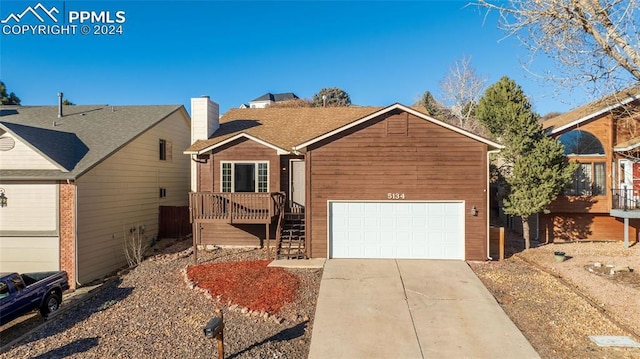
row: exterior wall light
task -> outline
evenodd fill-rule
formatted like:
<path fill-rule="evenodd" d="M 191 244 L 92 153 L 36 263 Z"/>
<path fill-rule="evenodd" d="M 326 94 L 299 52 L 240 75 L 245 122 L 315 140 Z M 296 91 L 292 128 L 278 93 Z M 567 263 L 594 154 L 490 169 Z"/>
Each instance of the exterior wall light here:
<path fill-rule="evenodd" d="M 7 206 L 7 202 L 8 198 L 6 197 L 4 188 L 0 188 L 0 207 L 4 208 L 5 207 Z"/>
<path fill-rule="evenodd" d="M 476 206 L 474 206 L 470 209 L 472 210 L 470 211 L 472 216 L 478 216 L 478 210 Z"/>

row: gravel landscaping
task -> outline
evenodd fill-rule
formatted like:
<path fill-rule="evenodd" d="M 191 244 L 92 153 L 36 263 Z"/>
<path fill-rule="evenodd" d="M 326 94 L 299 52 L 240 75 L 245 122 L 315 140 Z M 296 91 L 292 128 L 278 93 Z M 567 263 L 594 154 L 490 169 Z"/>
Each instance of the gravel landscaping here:
<path fill-rule="evenodd" d="M 516 324 L 538 352 L 542 358 L 640 358 L 640 348 L 599 347 L 588 338 L 593 335 L 624 335 L 640 342 L 640 272 L 640 245 L 625 250 L 621 242 L 613 243 L 582 243 L 550 244 L 523 251 L 502 262 L 471 262 L 471 266 L 511 319 Z M 566 253 L 567 259 L 563 262 L 556 262 L 553 255 L 558 250 Z M 631 272 L 623 271 L 610 275 L 612 268 L 629 268 Z"/>
<path fill-rule="evenodd" d="M 178 243 L 164 252 L 148 259 L 139 266 L 108 281 L 94 294 L 60 315 L 45 322 L 35 313 L 2 327 L 1 338 L 3 346 L 32 329 L 37 327 L 2 354 L 0 358 L 206 358 L 217 357 L 215 340 L 204 338 L 202 329 L 218 308 L 223 310 L 225 321 L 225 358 L 307 358 L 316 303 L 322 271 L 318 269 L 285 270 L 295 276 L 298 288 L 293 302 L 285 305 L 274 313 L 255 311 L 228 302 L 222 303 L 186 279 L 187 266 L 193 264 L 189 241 Z M 599 347 L 589 339 L 589 335 L 624 335 L 640 342 L 640 244 L 624 250 L 622 243 L 580 243 L 543 245 L 524 251 L 518 248 L 519 239 L 510 233 L 507 247 L 508 259 L 498 262 L 472 262 L 468 263 L 513 321 L 543 358 L 640 358 L 640 348 Z M 210 252 L 199 252 L 199 263 L 218 268 L 229 268 L 224 262 L 259 261 L 267 257 L 264 249 L 221 249 Z M 553 257 L 556 251 L 566 252 L 567 260 L 557 263 Z M 247 262 L 234 270 L 255 266 Z"/>
<path fill-rule="evenodd" d="M 168 252 L 177 254 L 162 254 L 147 260 L 133 270 L 104 285 L 97 294 L 67 312 L 48 321 L 0 356 L 2 358 L 103 358 L 107 357 L 128 358 L 206 358 L 217 357 L 216 340 L 204 338 L 203 327 L 213 316 L 215 308 L 223 309 L 225 325 L 224 337 L 225 358 L 305 358 L 308 354 L 313 318 L 322 271 L 318 269 L 286 270 L 296 276 L 299 283 L 295 301 L 284 306 L 278 313 L 277 318 L 258 316 L 259 312 L 249 313 L 240 309 L 229 310 L 226 303 L 221 303 L 197 289 L 190 289 L 185 280 L 185 268 L 193 261 L 187 246 L 191 244 L 187 241 L 170 248 Z M 266 250 L 229 249 L 210 252 L 199 252 L 199 263 L 211 263 L 266 259 Z"/>

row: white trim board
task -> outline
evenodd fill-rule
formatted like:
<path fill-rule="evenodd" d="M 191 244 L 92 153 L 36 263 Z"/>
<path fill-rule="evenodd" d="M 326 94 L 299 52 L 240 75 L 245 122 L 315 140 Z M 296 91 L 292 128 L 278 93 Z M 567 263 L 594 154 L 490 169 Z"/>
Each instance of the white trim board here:
<path fill-rule="evenodd" d="M 241 133 L 214 144 L 198 151 L 184 151 L 183 154 L 202 154 L 229 143 L 241 138 L 246 138 L 250 140 L 254 141 L 264 146 L 274 149 L 278 155 L 285 155 L 290 153 L 290 151 L 281 148 L 258 138 L 245 133 Z"/>

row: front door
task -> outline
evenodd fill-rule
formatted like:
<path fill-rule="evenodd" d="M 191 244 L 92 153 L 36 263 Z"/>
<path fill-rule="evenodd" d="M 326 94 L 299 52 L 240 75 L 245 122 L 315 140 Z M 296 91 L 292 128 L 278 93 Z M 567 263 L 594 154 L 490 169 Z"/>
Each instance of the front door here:
<path fill-rule="evenodd" d="M 623 159 L 619 161 L 619 189 L 624 189 L 625 187 L 629 189 L 633 188 L 633 173 L 634 175 L 633 166 L 633 162 L 630 160 Z"/>
<path fill-rule="evenodd" d="M 633 205 L 634 191 L 637 194 L 634 178 L 635 170 L 637 166 L 631 160 L 621 159 L 619 162 L 619 169 L 618 186 L 617 190 L 614 190 L 614 200 L 618 197 L 618 208 L 627 208 Z"/>
<path fill-rule="evenodd" d="M 297 212 L 303 209 L 305 205 L 305 164 L 304 160 L 291 160 L 290 165 L 291 180 L 290 185 L 290 206 L 292 212 Z"/>

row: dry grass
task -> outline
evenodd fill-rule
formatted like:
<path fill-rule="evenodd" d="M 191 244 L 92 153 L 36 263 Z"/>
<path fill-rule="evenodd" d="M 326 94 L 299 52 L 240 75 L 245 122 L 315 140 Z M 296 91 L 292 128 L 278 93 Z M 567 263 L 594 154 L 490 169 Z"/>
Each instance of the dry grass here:
<path fill-rule="evenodd" d="M 472 268 L 511 318 L 543 358 L 640 358 L 640 348 L 623 348 L 599 347 L 589 339 L 589 335 L 627 335 L 640 342 L 640 276 L 639 272 L 622 273 L 611 276 L 588 270 L 594 262 L 640 269 L 640 246 L 624 249 L 622 243 L 573 243 L 569 244 L 550 244 L 520 252 L 501 262 L 471 263 Z M 564 251 L 569 258 L 563 262 L 555 262 L 554 251 Z M 511 233 L 512 242 L 507 247 L 518 248 Z"/>

